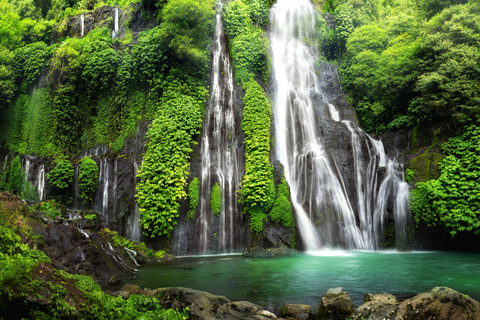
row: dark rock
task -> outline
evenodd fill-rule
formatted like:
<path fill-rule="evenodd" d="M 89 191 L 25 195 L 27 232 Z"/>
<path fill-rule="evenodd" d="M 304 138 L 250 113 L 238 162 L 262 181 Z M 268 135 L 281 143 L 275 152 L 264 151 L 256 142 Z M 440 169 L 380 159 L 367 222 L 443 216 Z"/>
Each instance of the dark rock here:
<path fill-rule="evenodd" d="M 315 319 L 320 320 L 336 320 L 345 319 L 354 312 L 354 307 L 351 299 L 347 292 L 343 291 L 342 292 L 342 288 L 336 288 L 332 289 L 329 289 L 325 295 L 323 296 L 321 301 L 318 305 L 315 315 Z"/>
<path fill-rule="evenodd" d="M 119 278 L 118 274 L 114 274 L 113 277 L 112 275 L 108 281 L 108 284 L 112 286 L 114 286 L 118 285 L 121 281 L 120 276 Z"/>
<path fill-rule="evenodd" d="M 296 251 L 295 249 L 284 246 L 282 246 L 278 248 L 267 248 L 269 249 L 259 247 L 249 248 L 245 249 L 243 252 L 243 256 L 248 257 L 261 258 L 272 257 L 280 255 L 286 255 L 295 253 Z"/>
<path fill-rule="evenodd" d="M 120 291 L 124 291 L 129 293 L 130 295 L 134 294 L 139 295 L 139 294 L 143 294 L 144 292 L 139 286 L 131 284 L 127 284 L 121 288 Z"/>
<path fill-rule="evenodd" d="M 311 313 L 311 308 L 309 305 L 295 304 L 284 304 L 280 309 L 280 316 L 283 317 L 288 317 L 299 318 L 304 319 L 304 315 L 307 315 L 307 318 Z"/>
<path fill-rule="evenodd" d="M 364 297 L 364 303 L 371 302 L 369 301 L 379 302 L 385 304 L 394 304 L 398 302 L 396 297 L 391 294 L 383 293 L 379 294 L 366 294 Z"/>
<path fill-rule="evenodd" d="M 136 261 L 140 264 L 144 264 L 148 262 L 148 259 L 145 252 L 137 252 L 137 255 L 135 257 Z"/>

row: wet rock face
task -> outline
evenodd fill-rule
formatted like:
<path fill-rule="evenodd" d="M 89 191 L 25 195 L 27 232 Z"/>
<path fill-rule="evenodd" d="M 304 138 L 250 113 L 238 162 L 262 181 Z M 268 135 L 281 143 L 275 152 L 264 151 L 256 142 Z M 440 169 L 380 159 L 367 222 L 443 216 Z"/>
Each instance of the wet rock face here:
<path fill-rule="evenodd" d="M 43 245 L 40 249 L 45 252 L 51 260 L 54 267 L 75 274 L 89 275 L 101 283 L 110 281 L 117 284 L 121 282 L 120 276 L 131 274 L 134 270 L 135 264 L 128 254 L 122 250 L 114 248 L 108 243 L 98 231 L 105 226 L 105 222 L 100 215 L 96 212 L 97 218 L 91 220 L 81 219 L 75 220 L 63 219 L 58 219 L 56 222 L 45 225 L 41 224 L 35 225 L 32 229 L 34 234 L 42 237 L 45 241 Z M 89 210 L 88 214 L 93 214 Z"/>
<path fill-rule="evenodd" d="M 392 319 L 435 319 L 439 320 L 456 319 L 469 319 L 473 320 L 480 319 L 480 303 L 452 289 L 445 287 L 437 287 L 428 292 L 423 293 L 399 303 L 384 294 L 374 296 L 383 296 L 383 297 L 368 301 L 357 309 L 351 318 L 355 320 L 366 319 Z"/>

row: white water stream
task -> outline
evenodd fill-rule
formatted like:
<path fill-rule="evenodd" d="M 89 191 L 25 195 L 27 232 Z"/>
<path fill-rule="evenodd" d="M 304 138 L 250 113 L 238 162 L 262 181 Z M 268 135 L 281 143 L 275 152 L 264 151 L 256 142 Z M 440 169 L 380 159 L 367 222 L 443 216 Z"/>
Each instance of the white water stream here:
<path fill-rule="evenodd" d="M 328 109 L 329 119 L 342 122 L 350 132 L 353 162 L 356 199 L 349 199 L 344 181 L 334 160 L 327 152 L 321 131 L 318 125 L 311 96 L 322 94 L 319 89 L 316 65 L 317 54 L 313 46 L 308 46 L 301 41 L 314 37 L 316 12 L 312 4 L 307 0 L 277 0 L 271 11 L 272 33 L 270 38 L 273 55 L 272 66 L 275 79 L 275 91 L 273 99 L 273 110 L 276 136 L 275 141 L 276 157 L 285 165 L 285 175 L 291 189 L 292 202 L 295 209 L 298 224 L 303 242 L 307 250 L 313 251 L 326 247 L 341 247 L 349 249 L 375 249 L 382 237 L 387 213 L 387 203 L 391 192 L 397 192 L 400 184 L 402 192 L 398 194 L 395 217 L 402 220 L 408 207 L 408 186 L 399 178 L 389 163 L 385 180 L 380 184 L 379 168 L 386 165 L 386 158 L 382 143 L 371 138 L 351 122 L 342 119 L 339 111 L 323 97 Z M 355 201 L 356 211 L 351 207 Z M 403 223 L 396 224 L 399 228 Z"/>
<path fill-rule="evenodd" d="M 112 32 L 112 39 L 115 39 L 117 35 L 119 27 L 119 20 L 118 22 L 119 16 L 119 11 L 118 7 L 115 7 L 114 16 L 114 30 Z"/>
<path fill-rule="evenodd" d="M 199 217 L 197 221 L 197 233 L 199 233 L 199 253 L 207 253 L 209 249 L 210 234 L 212 234 L 211 225 L 213 212 L 211 208 L 210 201 L 212 188 L 215 183 L 219 184 L 221 192 L 221 209 L 218 221 L 218 248 L 210 248 L 217 252 L 233 252 L 235 244 L 234 228 L 239 227 L 242 220 L 242 215 L 238 207 L 236 195 L 240 181 L 239 154 L 236 128 L 235 101 L 232 70 L 230 58 L 227 49 L 220 5 L 217 12 L 213 49 L 212 78 L 212 89 L 207 110 L 207 119 L 204 123 L 201 143 L 202 159 L 199 202 Z"/>

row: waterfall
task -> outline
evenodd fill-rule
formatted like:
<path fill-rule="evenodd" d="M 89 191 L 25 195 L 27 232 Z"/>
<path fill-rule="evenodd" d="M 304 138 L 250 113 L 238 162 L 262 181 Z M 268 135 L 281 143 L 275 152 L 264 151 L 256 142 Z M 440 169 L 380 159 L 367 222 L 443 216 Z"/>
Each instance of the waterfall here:
<path fill-rule="evenodd" d="M 44 164 L 41 164 L 39 169 L 38 172 L 37 183 L 38 197 L 38 201 L 43 201 L 45 196 L 45 168 Z"/>
<path fill-rule="evenodd" d="M 84 14 L 83 12 L 80 16 L 81 28 L 81 36 L 83 39 L 84 33 Z"/>
<path fill-rule="evenodd" d="M 30 165 L 30 158 L 27 156 L 25 160 L 25 164 L 24 175 L 26 181 L 29 181 Z"/>
<path fill-rule="evenodd" d="M 340 115 L 338 111 L 333 104 L 328 104 L 329 108 L 329 112 L 331 119 L 338 122 L 339 120 L 340 122 Z"/>
<path fill-rule="evenodd" d="M 74 170 L 73 188 L 74 200 L 74 208 L 78 208 L 80 207 L 79 198 L 80 191 L 79 188 L 79 165 L 75 165 Z"/>
<path fill-rule="evenodd" d="M 212 89 L 207 110 L 207 118 L 204 123 L 201 144 L 202 159 L 199 200 L 200 204 L 199 218 L 197 220 L 197 228 L 200 232 L 200 239 L 199 253 L 207 253 L 209 246 L 209 239 L 214 231 L 210 229 L 210 222 L 214 216 L 210 206 L 210 200 L 212 188 L 215 183 L 219 184 L 221 192 L 221 209 L 218 221 L 218 246 L 212 250 L 216 252 L 233 252 L 236 246 L 234 228 L 242 223 L 243 217 L 238 207 L 236 195 L 240 181 L 239 151 L 237 137 L 239 120 L 235 112 L 235 101 L 231 63 L 225 39 L 224 27 L 221 16 L 221 4 L 216 15 L 216 22 L 213 49 L 212 78 Z"/>
<path fill-rule="evenodd" d="M 112 39 L 115 39 L 118 32 L 119 26 L 118 27 L 118 22 L 119 16 L 118 18 L 119 12 L 119 11 L 118 7 L 115 7 L 114 22 L 114 30 L 112 32 Z"/>
<path fill-rule="evenodd" d="M 3 168 L 2 172 L 5 172 L 8 160 L 9 155 L 8 153 L 5 157 L 4 164 L 3 163 Z"/>
<path fill-rule="evenodd" d="M 394 219 L 404 219 L 399 217 L 405 213 L 408 206 L 408 187 L 398 175 L 392 165 L 393 161 L 389 160 L 385 180 L 379 173 L 387 164 L 384 148 L 381 141 L 374 140 L 350 121 L 342 120 L 340 113 L 320 89 L 317 73 L 315 45 L 308 46 L 302 41 L 315 35 L 316 10 L 308 0 L 278 0 L 271 9 L 272 32 L 270 40 L 273 54 L 272 65 L 274 80 L 273 110 L 275 130 L 275 155 L 285 166 L 285 176 L 290 186 L 292 201 L 300 234 L 306 250 L 317 250 L 324 247 L 341 247 L 349 249 L 375 249 L 381 240 L 386 220 L 390 194 L 395 194 L 402 185 L 402 195 L 395 205 L 397 212 Z M 333 128 L 344 125 L 350 135 L 353 162 L 352 166 L 354 186 L 345 184 L 345 180 L 336 163 L 335 156 L 325 143 L 324 128 L 318 127 L 317 116 L 326 121 L 341 122 Z M 318 111 L 319 102 L 311 99 L 316 96 L 322 96 L 325 112 Z M 353 190 L 349 196 L 348 190 Z"/>
<path fill-rule="evenodd" d="M 99 178 L 102 183 L 102 190 L 103 188 L 102 197 L 102 213 L 106 220 L 108 225 L 108 212 L 109 190 L 109 169 L 108 158 L 106 158 L 101 162 L 100 169 L 100 173 Z"/>
<path fill-rule="evenodd" d="M 129 218 L 128 222 L 129 228 L 127 234 L 128 234 L 130 239 L 134 241 L 140 241 L 141 234 L 140 223 L 140 212 L 139 208 L 138 203 L 139 202 L 135 201 L 134 208 L 134 212 Z M 138 172 L 138 164 L 134 158 L 134 177 L 136 177 Z"/>

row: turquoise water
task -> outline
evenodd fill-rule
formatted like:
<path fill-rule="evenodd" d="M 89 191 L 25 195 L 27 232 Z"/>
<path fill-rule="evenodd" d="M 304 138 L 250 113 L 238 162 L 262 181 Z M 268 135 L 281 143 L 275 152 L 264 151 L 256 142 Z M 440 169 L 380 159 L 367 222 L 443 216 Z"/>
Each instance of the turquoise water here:
<path fill-rule="evenodd" d="M 480 254 L 448 252 L 410 252 L 406 253 L 393 251 L 370 252 L 358 251 L 322 251 L 315 254 L 300 253 L 288 256 L 271 258 L 247 258 L 237 255 L 181 258 L 164 264 L 142 267 L 138 274 L 138 279 L 127 281 L 143 288 L 155 288 L 173 286 L 182 286 L 210 292 L 219 295 L 223 295 L 233 300 L 246 300 L 265 307 L 271 305 L 278 307 L 286 303 L 296 303 L 309 304 L 315 309 L 323 294 L 330 288 L 341 287 L 349 293 L 355 306 L 362 304 L 364 294 L 369 293 L 377 293 L 384 292 L 403 295 L 425 292 L 436 286 L 448 286 L 480 301 Z"/>

